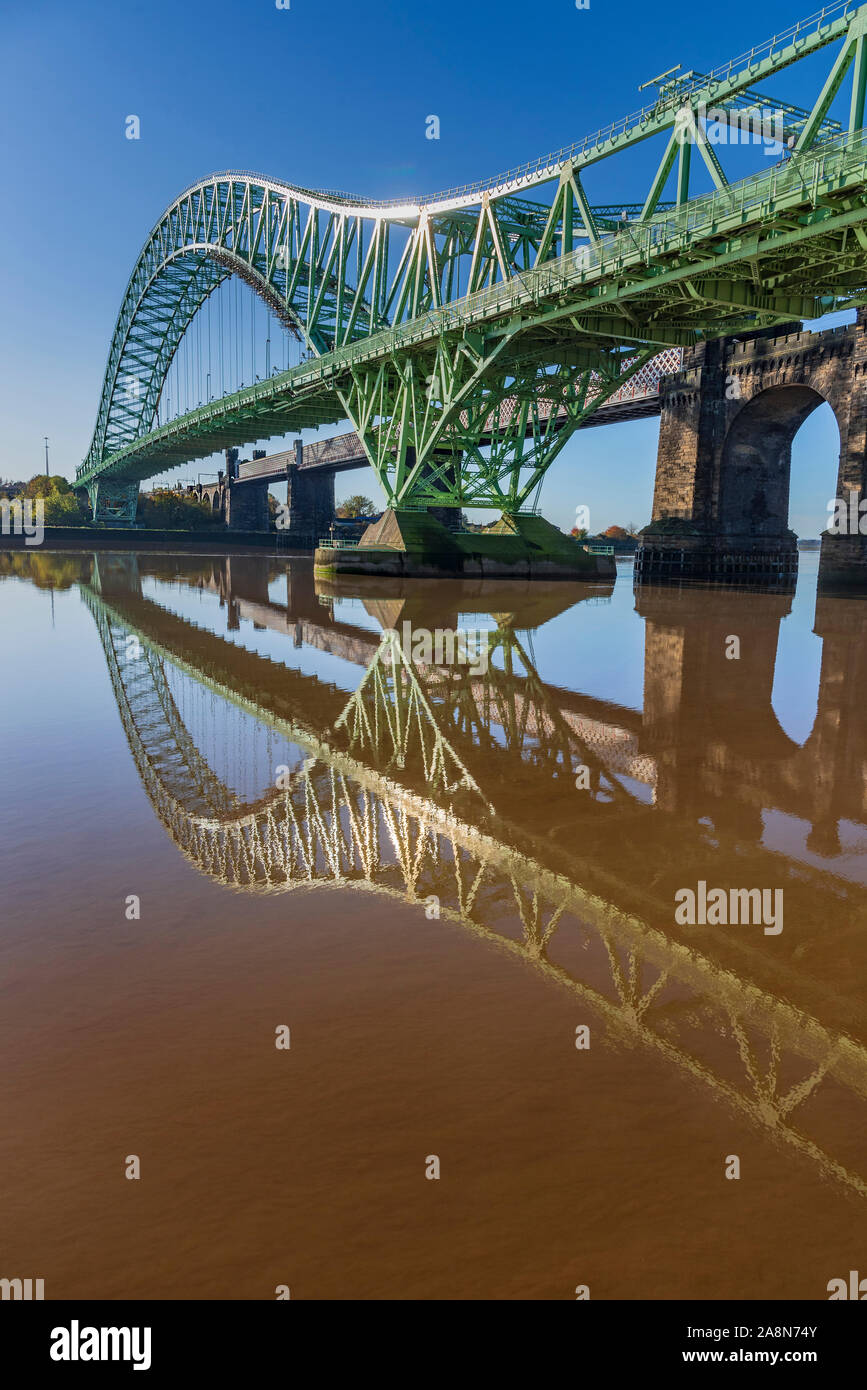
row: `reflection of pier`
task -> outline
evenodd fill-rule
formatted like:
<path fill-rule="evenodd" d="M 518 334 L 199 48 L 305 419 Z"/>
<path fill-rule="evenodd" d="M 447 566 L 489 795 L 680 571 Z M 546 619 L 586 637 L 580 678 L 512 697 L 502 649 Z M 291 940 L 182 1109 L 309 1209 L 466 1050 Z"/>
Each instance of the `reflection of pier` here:
<path fill-rule="evenodd" d="M 788 598 L 751 594 L 705 594 L 701 624 L 693 622 L 689 594 L 676 589 L 640 590 L 638 610 L 646 622 L 644 738 L 659 760 L 659 798 L 667 807 L 725 822 L 737 804 L 737 823 L 743 828 L 745 809 L 751 808 L 759 834 L 761 810 L 771 807 L 802 819 L 809 807 L 811 841 L 819 852 L 832 855 L 839 851 L 837 832 L 841 818 L 862 822 L 867 816 L 867 726 L 862 695 L 867 677 L 867 614 L 859 602 L 820 595 L 817 601 L 814 632 L 824 640 L 816 717 L 809 739 L 800 747 L 782 728 L 771 704 L 781 621 L 792 607 Z M 741 634 L 740 659 L 726 659 L 727 636 Z M 709 746 L 708 727 L 717 731 Z"/>
<path fill-rule="evenodd" d="M 617 782 L 564 717 L 562 694 L 541 683 L 519 638 L 519 620 L 500 614 L 494 663 L 484 678 L 388 661 L 389 646 L 365 633 L 371 654 L 356 692 L 348 697 L 324 682 L 268 661 L 172 614 L 142 594 L 135 575 L 113 575 L 102 567 L 86 597 L 101 634 L 127 738 L 154 809 L 179 847 L 202 872 L 245 892 L 287 892 L 298 886 L 348 885 L 422 904 L 436 897 L 440 915 L 511 952 L 593 1007 L 615 1037 L 651 1047 L 857 1193 L 867 1194 L 865 1180 L 820 1142 L 824 1107 L 843 1094 L 847 1106 L 867 1100 L 867 1050 L 844 1020 L 847 1002 L 797 968 L 797 950 L 809 945 L 793 920 L 773 952 L 750 941 L 717 950 L 717 941 L 684 942 L 657 910 L 647 859 L 655 854 L 652 836 L 633 858 L 623 853 L 624 834 L 635 817 L 681 816 L 687 808 L 664 801 L 654 810 Z M 247 799 L 237 797 L 192 743 L 167 682 L 170 668 L 219 710 L 235 708 L 280 734 L 300 752 L 283 786 L 264 786 Z M 684 820 L 683 882 L 700 862 L 705 877 L 713 873 L 713 853 Z M 572 773 L 580 760 L 594 766 L 595 795 L 578 802 Z M 650 729 L 676 730 L 676 710 L 659 692 Z M 671 785 L 670 748 L 662 739 L 661 786 Z M 141 639 L 143 659 L 127 660 L 129 635 Z M 775 857 L 756 847 L 767 883 Z M 703 806 L 699 777 L 689 816 Z M 557 829 L 571 808 L 569 840 Z M 814 892 L 827 892 L 827 875 L 821 875 Z M 652 674 L 654 643 L 648 641 L 648 667 Z"/>

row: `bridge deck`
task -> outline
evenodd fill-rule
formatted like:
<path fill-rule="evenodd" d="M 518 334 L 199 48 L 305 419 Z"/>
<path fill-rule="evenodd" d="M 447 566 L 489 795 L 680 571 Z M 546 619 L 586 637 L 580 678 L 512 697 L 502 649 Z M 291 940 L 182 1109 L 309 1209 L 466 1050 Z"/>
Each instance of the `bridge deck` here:
<path fill-rule="evenodd" d="M 371 466 L 355 430 L 326 439 L 304 444 L 299 467 L 305 471 L 342 472 Z M 661 374 L 652 387 L 629 394 L 629 388 L 624 388 L 622 396 L 599 408 L 582 422 L 579 428 L 584 429 L 657 416 L 661 413 L 659 386 Z M 279 481 L 287 479 L 289 469 L 299 461 L 293 448 L 278 452 L 263 459 L 244 462 L 239 467 L 239 481 L 248 482 L 264 479 Z M 491 442 L 489 437 L 481 439 L 483 444 Z M 533 426 L 528 426 L 528 438 Z M 681 350 L 674 350 L 679 358 Z"/>

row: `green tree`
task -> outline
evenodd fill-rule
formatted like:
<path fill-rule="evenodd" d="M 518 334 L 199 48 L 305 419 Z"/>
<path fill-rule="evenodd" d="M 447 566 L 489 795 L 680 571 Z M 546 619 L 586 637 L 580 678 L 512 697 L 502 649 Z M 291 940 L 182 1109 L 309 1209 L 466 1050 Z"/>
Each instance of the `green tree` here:
<path fill-rule="evenodd" d="M 86 525 L 89 519 L 89 511 L 83 494 L 77 494 L 67 479 L 59 475 L 47 477 L 42 473 L 30 479 L 27 484 L 12 485 L 15 491 L 26 500 L 44 502 L 44 524 L 51 526 Z"/>
<path fill-rule="evenodd" d="M 88 509 L 71 490 L 67 492 L 50 494 L 44 498 L 44 516 L 45 524 L 49 526 L 76 526 L 88 524 Z"/>
<path fill-rule="evenodd" d="M 215 516 L 208 504 L 200 502 L 195 498 L 167 489 L 156 489 L 149 494 L 143 494 L 139 499 L 138 518 L 147 529 L 165 529 L 198 530 L 221 524 L 219 516 Z"/>
<path fill-rule="evenodd" d="M 73 489 L 68 480 L 59 475 L 53 475 L 48 477 L 43 474 L 37 474 L 27 484 L 25 490 L 25 496 L 33 499 L 67 495 L 72 494 Z"/>
<path fill-rule="evenodd" d="M 354 519 L 367 517 L 373 515 L 376 510 L 374 502 L 365 496 L 361 495 L 353 495 L 345 500 L 337 509 L 337 516 L 346 519 Z"/>

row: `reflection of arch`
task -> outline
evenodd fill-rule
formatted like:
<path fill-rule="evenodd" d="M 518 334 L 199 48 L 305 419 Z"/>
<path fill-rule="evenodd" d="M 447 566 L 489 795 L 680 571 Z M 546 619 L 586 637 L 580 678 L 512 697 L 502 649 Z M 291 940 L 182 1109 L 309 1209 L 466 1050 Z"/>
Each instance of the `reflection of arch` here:
<path fill-rule="evenodd" d="M 364 681 L 339 718 L 319 734 L 263 710 L 261 716 L 311 753 L 286 785 L 254 805 L 224 804 L 210 794 L 209 771 L 194 752 L 187 773 L 182 765 L 190 759 L 189 739 L 162 687 L 165 661 L 176 660 L 141 633 L 150 658 L 133 676 L 118 660 L 126 619 L 94 594 L 84 592 L 100 632 L 128 742 L 154 810 L 181 851 L 200 871 L 236 889 L 263 893 L 348 885 L 420 904 L 435 896 L 439 915 L 519 958 L 596 1010 L 613 1038 L 639 1042 L 712 1089 L 716 1095 L 859 1195 L 867 1196 L 867 1184 L 793 1122 L 793 1117 L 830 1077 L 853 1097 L 867 1099 L 867 1051 L 844 1035 L 832 1034 L 807 1015 L 720 967 L 696 950 L 622 911 L 511 842 L 511 828 L 492 818 L 473 778 L 436 727 L 432 706 L 401 679 Z M 236 692 L 192 669 L 185 672 L 198 685 L 256 713 L 255 691 Z M 586 947 L 586 969 L 559 964 L 555 947 L 564 940 Z M 126 685 L 133 678 L 143 712 L 149 697 L 163 718 L 137 718 Z M 421 791 L 397 780 L 421 756 Z M 385 702 L 400 689 L 411 698 L 389 716 Z M 380 750 L 389 758 L 385 773 L 377 763 Z M 174 755 L 165 756 L 166 728 Z M 418 727 L 421 744 L 405 736 Z"/>
<path fill-rule="evenodd" d="M 793 653 L 798 665 L 786 657 L 790 637 L 795 635 L 790 620 L 788 628 L 786 623 L 781 624 L 774 669 L 774 682 L 771 694 L 771 705 L 775 721 L 782 732 L 792 745 L 792 755 L 807 747 L 815 733 L 822 683 L 823 642 L 817 634 L 811 633 L 809 641 L 809 650 L 815 669 L 805 668 L 802 637 L 798 637 L 797 649 Z M 784 703 L 783 692 L 794 693 L 800 704 L 806 693 L 806 704 L 802 706 L 808 710 L 808 728 L 797 722 L 801 711 L 796 709 L 794 718 L 790 708 Z"/>
<path fill-rule="evenodd" d="M 719 520 L 724 529 L 777 536 L 788 529 L 791 450 L 793 439 L 804 422 L 827 398 L 810 385 L 784 383 L 766 387 L 741 407 L 728 429 L 721 455 L 719 489 Z"/>

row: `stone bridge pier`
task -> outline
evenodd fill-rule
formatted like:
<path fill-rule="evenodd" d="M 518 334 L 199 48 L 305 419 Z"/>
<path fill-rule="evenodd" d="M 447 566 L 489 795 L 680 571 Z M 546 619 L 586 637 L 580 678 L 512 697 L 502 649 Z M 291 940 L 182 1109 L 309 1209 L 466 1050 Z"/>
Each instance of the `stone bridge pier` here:
<path fill-rule="evenodd" d="M 304 469 L 299 462 L 287 466 L 287 500 L 289 523 L 283 533 L 288 544 L 297 544 L 314 549 L 321 538 L 327 535 L 336 515 L 335 490 L 335 471 L 323 469 Z"/>
<path fill-rule="evenodd" d="M 652 521 L 643 532 L 635 564 L 638 582 L 696 581 L 792 586 L 798 572 L 797 538 L 788 526 L 791 444 L 801 424 L 825 401 L 831 405 L 839 427 L 840 447 L 836 496 L 847 499 L 853 491 L 860 500 L 867 484 L 867 312 L 860 310 L 855 325 L 813 334 L 794 324 L 791 331 L 777 329 L 701 343 L 686 356 L 682 370 L 661 382 L 661 425 Z M 824 585 L 867 588 L 867 535 L 823 535 L 820 575 Z M 828 525 L 827 497 L 816 498 L 816 534 Z"/>
<path fill-rule="evenodd" d="M 245 478 L 239 474 L 238 448 L 229 448 L 225 450 L 226 468 L 220 471 L 216 482 L 194 484 L 187 487 L 186 493 L 207 506 L 232 531 L 268 531 L 270 527 L 267 480 Z M 254 462 L 265 457 L 265 451 L 259 450 L 253 453 Z"/>

